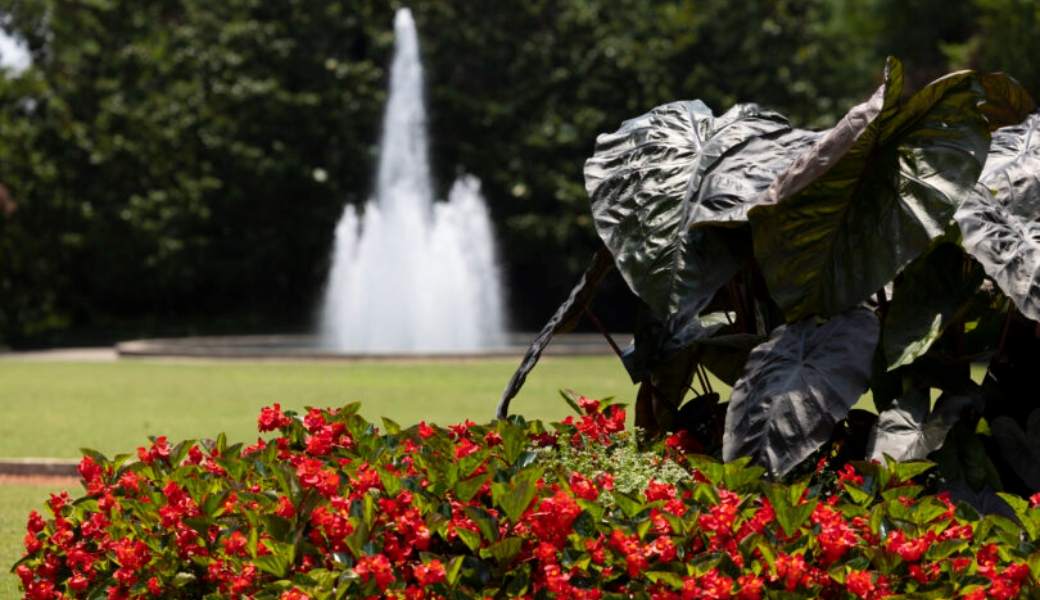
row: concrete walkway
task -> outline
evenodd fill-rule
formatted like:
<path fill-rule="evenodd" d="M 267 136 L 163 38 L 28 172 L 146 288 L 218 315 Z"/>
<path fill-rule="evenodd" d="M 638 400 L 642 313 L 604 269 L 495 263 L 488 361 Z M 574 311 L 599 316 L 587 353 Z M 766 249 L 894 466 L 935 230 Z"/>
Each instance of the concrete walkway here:
<path fill-rule="evenodd" d="M 101 347 L 99 348 L 67 348 L 32 351 L 0 351 L 0 361 L 58 361 L 81 362 L 108 362 L 117 360 L 118 356 L 113 347 Z"/>

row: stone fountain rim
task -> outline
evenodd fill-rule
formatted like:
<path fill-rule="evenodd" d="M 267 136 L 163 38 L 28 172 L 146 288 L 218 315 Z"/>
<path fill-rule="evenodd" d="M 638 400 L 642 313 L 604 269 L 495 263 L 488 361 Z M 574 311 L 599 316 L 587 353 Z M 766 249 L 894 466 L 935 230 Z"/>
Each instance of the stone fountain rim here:
<path fill-rule="evenodd" d="M 522 358 L 537 333 L 512 333 L 505 346 L 472 351 L 343 352 L 321 349 L 317 345 L 318 336 L 293 334 L 226 336 L 205 336 L 143 339 L 116 343 L 115 350 L 119 358 L 156 358 L 258 360 L 290 360 L 322 362 L 401 361 L 447 361 L 506 358 Z M 613 354 L 613 349 L 599 333 L 570 333 L 557 335 L 543 353 L 544 356 L 592 356 Z M 629 339 L 621 334 L 613 336 L 615 340 Z"/>

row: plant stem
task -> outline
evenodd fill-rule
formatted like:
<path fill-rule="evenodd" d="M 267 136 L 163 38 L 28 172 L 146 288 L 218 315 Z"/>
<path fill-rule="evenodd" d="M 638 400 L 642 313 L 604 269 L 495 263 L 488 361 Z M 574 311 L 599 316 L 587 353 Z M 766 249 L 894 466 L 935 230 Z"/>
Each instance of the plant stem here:
<path fill-rule="evenodd" d="M 588 316 L 594 325 L 605 338 L 620 360 L 622 357 L 622 352 L 611 336 L 606 330 L 599 319 L 587 308 L 584 308 L 583 311 L 586 316 Z"/>

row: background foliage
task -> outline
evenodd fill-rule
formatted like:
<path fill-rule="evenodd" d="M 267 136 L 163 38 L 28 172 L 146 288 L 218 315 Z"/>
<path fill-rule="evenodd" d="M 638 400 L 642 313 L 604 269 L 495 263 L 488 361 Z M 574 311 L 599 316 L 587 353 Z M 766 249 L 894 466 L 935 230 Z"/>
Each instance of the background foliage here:
<path fill-rule="evenodd" d="M 19 208 L 0 214 L 0 341 L 14 345 L 72 339 L 102 330 L 105 336 L 163 332 L 303 328 L 313 313 L 328 265 L 333 229 L 344 203 L 361 203 L 368 195 L 385 92 L 394 1 L 336 0 L 325 3 L 173 0 L 139 3 L 122 0 L 2 0 L 0 24 L 31 47 L 33 68 L 0 79 L 0 178 Z M 460 168 L 481 177 L 498 229 L 517 328 L 534 328 L 552 311 L 596 245 L 581 171 L 598 135 L 660 103 L 695 97 L 722 111 L 734 102 L 753 100 L 780 111 L 802 127 L 827 125 L 876 86 L 885 54 L 903 57 L 910 90 L 951 68 L 966 66 L 1014 72 L 1034 95 L 1040 95 L 1040 75 L 1027 59 L 1037 54 L 1038 8 L 1022 0 L 962 1 L 757 0 L 736 4 L 713 0 L 501 0 L 494 3 L 424 0 L 410 3 L 419 26 L 426 63 L 437 180 L 446 187 Z M 594 309 L 611 325 L 631 329 L 619 316 L 632 312 L 613 305 Z"/>

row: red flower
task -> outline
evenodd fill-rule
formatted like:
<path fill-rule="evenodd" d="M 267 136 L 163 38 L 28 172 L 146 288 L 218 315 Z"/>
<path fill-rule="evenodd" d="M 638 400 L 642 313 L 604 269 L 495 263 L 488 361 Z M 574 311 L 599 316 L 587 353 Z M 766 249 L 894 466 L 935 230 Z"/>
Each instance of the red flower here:
<path fill-rule="evenodd" d="M 247 556 L 246 546 L 248 541 L 245 535 L 240 531 L 236 530 L 229 536 L 221 541 L 227 554 L 232 555 Z"/>
<path fill-rule="evenodd" d="M 711 568 L 704 576 L 700 578 L 699 583 L 701 587 L 702 594 L 701 598 L 708 600 L 725 600 L 731 597 L 733 584 L 733 580 L 728 577 L 720 575 L 716 568 Z"/>
<path fill-rule="evenodd" d="M 279 403 L 275 403 L 270 407 L 266 407 L 262 408 L 258 420 L 258 428 L 260 432 L 267 432 L 276 430 L 291 425 L 291 419 L 283 414 Z"/>
<path fill-rule="evenodd" d="M 594 483 L 589 479 L 580 473 L 576 472 L 572 472 L 569 477 L 568 483 L 570 487 L 571 492 L 578 498 L 590 501 L 597 501 L 599 492 Z"/>
<path fill-rule="evenodd" d="M 167 442 L 167 436 L 158 436 L 152 443 L 148 449 L 141 447 L 138 448 L 138 456 L 140 461 L 145 463 L 150 464 L 157 460 L 169 461 L 171 448 Z"/>
<path fill-rule="evenodd" d="M 737 581 L 740 589 L 736 596 L 738 600 L 760 600 L 763 596 L 762 590 L 764 586 L 765 582 L 761 577 L 749 573 L 739 577 Z"/>
<path fill-rule="evenodd" d="M 432 428 L 427 425 L 425 421 L 421 421 L 418 426 L 418 433 L 421 439 L 427 439 L 435 435 L 436 431 Z"/>
<path fill-rule="evenodd" d="M 353 570 L 362 577 L 363 581 L 367 582 L 373 578 L 381 591 L 385 591 L 390 583 L 396 580 L 388 557 L 383 554 L 379 554 L 371 556 L 363 556 Z"/>
<path fill-rule="evenodd" d="M 284 518 L 289 519 L 294 517 L 296 513 L 295 509 L 290 499 L 285 496 L 280 496 L 278 500 L 278 504 L 275 510 L 275 514 Z"/>
<path fill-rule="evenodd" d="M 846 577 L 845 585 L 847 590 L 851 593 L 862 598 L 867 598 L 875 588 L 872 576 L 869 572 L 861 571 L 851 571 Z"/>
<path fill-rule="evenodd" d="M 439 559 L 434 559 L 428 564 L 420 564 L 412 571 L 417 584 L 424 586 L 432 585 L 444 581 L 446 576 L 446 569 Z"/>
<path fill-rule="evenodd" d="M 847 463 L 837 473 L 839 480 L 855 484 L 861 486 L 864 484 L 864 479 L 861 475 L 857 474 L 853 466 Z"/>
<path fill-rule="evenodd" d="M 598 413 L 601 405 L 600 401 L 583 397 L 580 397 L 577 401 L 580 408 L 587 414 L 593 414 Z"/>
<path fill-rule="evenodd" d="M 907 539 L 904 531 L 898 529 L 891 532 L 886 543 L 886 549 L 899 554 L 906 562 L 918 562 L 926 550 L 937 541 L 937 537 L 934 532 L 929 531 L 924 535 L 918 538 L 912 539 Z"/>

